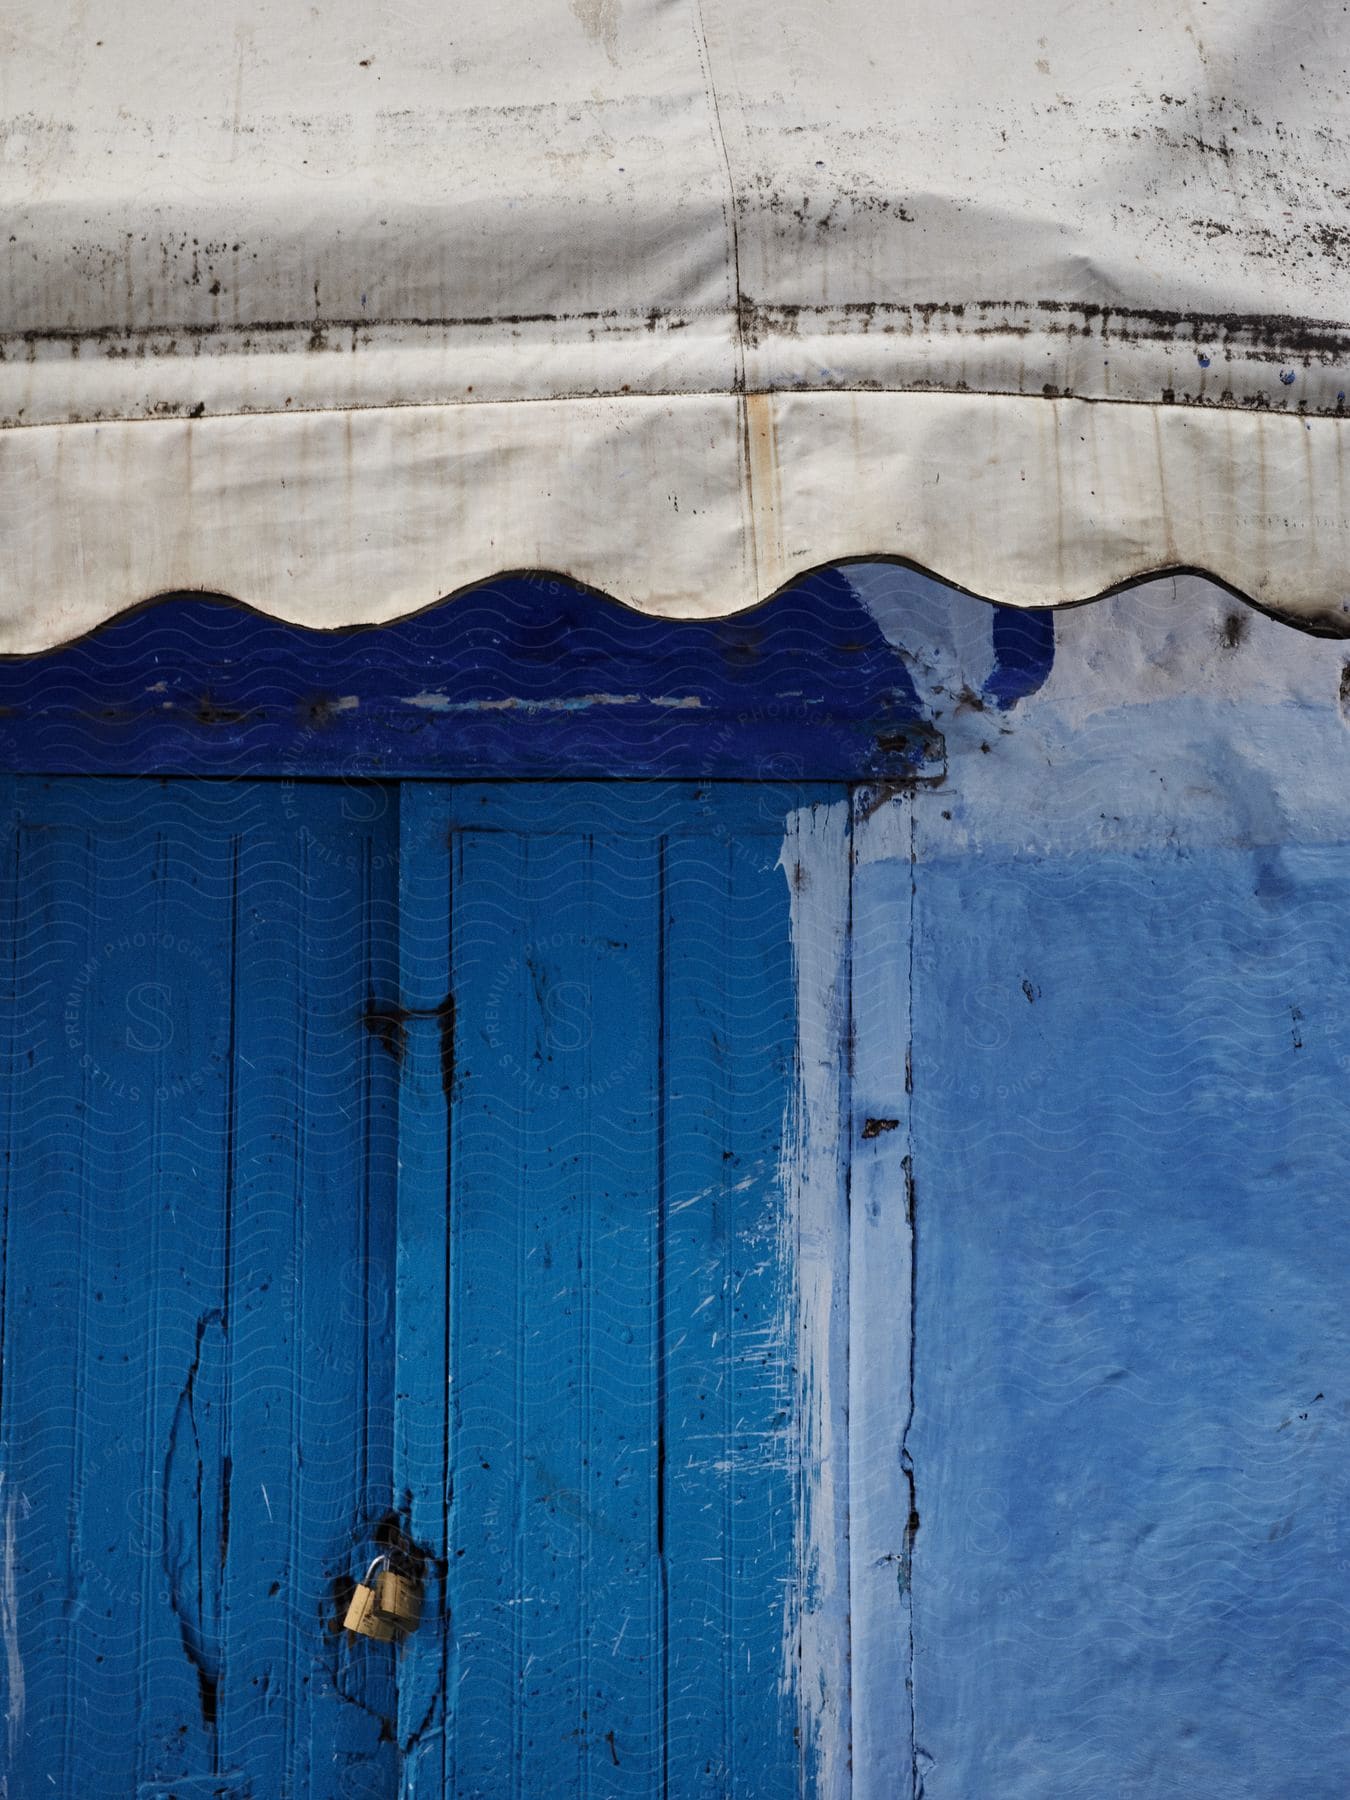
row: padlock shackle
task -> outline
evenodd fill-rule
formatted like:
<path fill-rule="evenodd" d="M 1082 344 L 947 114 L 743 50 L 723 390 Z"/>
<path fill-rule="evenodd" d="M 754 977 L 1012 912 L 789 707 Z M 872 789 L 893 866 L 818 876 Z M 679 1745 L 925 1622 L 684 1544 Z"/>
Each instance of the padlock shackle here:
<path fill-rule="evenodd" d="M 372 1560 L 363 1577 L 361 1585 L 370 1586 L 370 1578 L 377 1568 L 383 1565 L 388 1569 L 391 1565 L 391 1560 L 388 1553 L 380 1553 Z"/>

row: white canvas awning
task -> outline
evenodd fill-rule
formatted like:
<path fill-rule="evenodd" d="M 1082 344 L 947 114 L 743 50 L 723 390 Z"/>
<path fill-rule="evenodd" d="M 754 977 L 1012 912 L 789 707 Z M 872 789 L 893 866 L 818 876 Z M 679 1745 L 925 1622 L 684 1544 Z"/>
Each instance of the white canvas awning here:
<path fill-rule="evenodd" d="M 206 588 L 312 625 L 388 619 L 509 568 L 559 571 L 651 613 L 718 614 L 749 607 L 810 567 L 849 556 L 903 557 L 980 594 L 1017 605 L 1066 603 L 1169 566 L 1203 569 L 1269 608 L 1322 629 L 1350 630 L 1350 106 L 1350 12 L 1301 0 L 956 0 L 877 8 L 873 0 L 521 0 L 501 9 L 433 4 L 282 6 L 235 0 L 9 0 L 0 29 L 0 650 L 37 649 L 167 589 Z"/>

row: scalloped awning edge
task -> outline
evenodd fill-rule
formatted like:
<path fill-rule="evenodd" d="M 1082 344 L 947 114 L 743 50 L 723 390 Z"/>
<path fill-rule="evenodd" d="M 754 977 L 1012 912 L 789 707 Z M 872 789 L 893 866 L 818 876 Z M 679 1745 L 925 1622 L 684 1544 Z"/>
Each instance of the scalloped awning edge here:
<path fill-rule="evenodd" d="M 297 623 L 326 628 L 394 619 L 507 570 L 541 569 L 593 587 L 646 614 L 718 617 L 748 609 L 815 566 L 862 557 L 900 557 L 987 599 L 1017 606 L 1065 605 L 1170 567 L 1203 571 L 1295 624 L 1350 636 L 1350 480 L 1344 420 L 1224 409 L 977 394 L 776 392 L 765 394 L 607 397 L 34 427 L 0 432 L 0 652 L 27 653 L 66 641 L 159 592 L 210 589 Z"/>

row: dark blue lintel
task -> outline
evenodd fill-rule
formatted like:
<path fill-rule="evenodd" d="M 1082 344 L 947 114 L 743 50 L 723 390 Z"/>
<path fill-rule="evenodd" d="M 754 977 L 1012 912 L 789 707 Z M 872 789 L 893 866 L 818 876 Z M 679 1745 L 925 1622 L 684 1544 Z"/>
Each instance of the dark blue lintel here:
<path fill-rule="evenodd" d="M 389 625 L 319 632 L 268 618 L 224 599 L 194 595 L 169 596 L 119 618 L 77 643 L 43 655 L 0 661 L 0 767 L 9 772 L 287 776 L 596 777 L 900 780 L 922 777 L 940 756 L 941 741 L 924 714 L 902 660 L 842 574 L 823 570 L 748 613 L 711 622 L 655 620 L 555 580 L 522 576 L 501 580 Z"/>

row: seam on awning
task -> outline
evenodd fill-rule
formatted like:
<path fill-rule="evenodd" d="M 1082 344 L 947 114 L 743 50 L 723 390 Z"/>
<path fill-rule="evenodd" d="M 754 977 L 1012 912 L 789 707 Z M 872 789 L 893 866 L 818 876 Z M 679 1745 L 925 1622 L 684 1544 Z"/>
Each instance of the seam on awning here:
<path fill-rule="evenodd" d="M 789 398 L 811 399 L 829 396 L 906 397 L 946 396 L 972 400 L 1039 405 L 1071 404 L 1099 408 L 1170 411 L 1191 416 L 1209 414 L 1306 422 L 1309 426 L 1350 424 L 1350 409 L 1319 413 L 1295 406 L 1284 409 L 1195 401 L 1140 400 L 1075 394 L 1032 394 L 934 384 L 893 388 L 870 386 L 807 387 L 777 386 L 742 390 L 722 388 L 602 390 L 429 401 L 375 401 L 337 406 L 242 407 L 232 411 L 165 411 L 148 415 L 105 415 L 100 417 L 0 424 L 0 442 L 9 433 L 86 430 L 110 426 L 191 425 L 213 420 L 340 416 L 348 413 L 468 411 L 478 408 L 616 402 L 624 403 Z"/>

